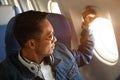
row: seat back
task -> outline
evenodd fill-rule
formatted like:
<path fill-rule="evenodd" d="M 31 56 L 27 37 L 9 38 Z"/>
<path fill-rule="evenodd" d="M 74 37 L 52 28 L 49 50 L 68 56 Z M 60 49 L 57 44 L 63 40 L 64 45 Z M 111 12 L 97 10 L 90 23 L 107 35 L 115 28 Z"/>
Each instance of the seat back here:
<path fill-rule="evenodd" d="M 48 15 L 48 19 L 51 23 L 54 29 L 55 35 L 58 41 L 64 44 L 64 46 L 65 44 L 67 48 L 70 49 L 71 49 L 71 38 L 72 32 L 70 23 L 66 17 L 62 15 L 53 13 L 51 13 Z"/>
<path fill-rule="evenodd" d="M 49 13 L 48 18 L 49 22 L 50 21 L 53 26 L 55 33 L 55 35 L 58 41 L 63 43 L 64 44 L 70 49 L 71 48 L 70 44 L 71 46 L 71 27 L 68 20 L 63 16 L 58 14 Z M 9 57 L 12 57 L 13 54 L 17 54 L 19 49 L 20 49 L 20 46 L 16 40 L 14 34 L 13 33 L 13 29 L 12 28 L 14 27 L 12 27 L 14 23 L 15 18 L 16 17 L 12 18 L 9 22 L 7 27 L 5 40 L 6 46 L 6 50 L 8 54 Z"/>
<path fill-rule="evenodd" d="M 18 13 L 18 11 L 16 7 L 11 5 L 0 5 L 0 62 L 1 62 L 5 59 L 6 55 L 5 46 L 5 33 L 8 21 L 14 16 Z"/>
<path fill-rule="evenodd" d="M 10 56 L 14 54 L 18 53 L 18 51 L 20 48 L 20 46 L 15 37 L 13 33 L 13 25 L 15 21 L 15 17 L 11 18 L 11 19 L 8 24 L 7 27 L 5 35 L 5 42 L 6 48 L 5 46 L 6 50 L 7 56 Z"/>

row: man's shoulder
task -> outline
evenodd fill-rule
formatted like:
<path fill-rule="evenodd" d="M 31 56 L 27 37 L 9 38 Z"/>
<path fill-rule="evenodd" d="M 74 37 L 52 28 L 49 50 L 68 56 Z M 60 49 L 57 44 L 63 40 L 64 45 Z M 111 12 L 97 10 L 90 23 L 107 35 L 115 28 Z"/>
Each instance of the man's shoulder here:
<path fill-rule="evenodd" d="M 11 64 L 9 60 L 7 59 L 4 60 L 4 61 L 0 63 L 0 71 L 6 69 L 8 69 L 8 66 L 9 68 Z"/>
<path fill-rule="evenodd" d="M 0 63 L 0 68 L 9 62 L 8 61 L 7 59 L 6 59 Z"/>
<path fill-rule="evenodd" d="M 55 48 L 54 52 L 60 52 L 60 54 L 64 53 L 67 54 L 71 53 L 70 50 L 67 49 L 67 48 L 63 43 L 57 42 Z"/>
<path fill-rule="evenodd" d="M 55 48 L 56 49 L 60 48 L 63 49 L 67 49 L 67 48 L 63 43 L 59 42 L 57 42 Z"/>
<path fill-rule="evenodd" d="M 9 58 L 7 58 L 2 62 L 0 64 L 0 74 L 2 70 L 3 71 L 5 72 L 6 71 L 8 73 L 12 72 L 12 74 L 14 70 L 15 72 L 15 68 L 13 64 L 12 63 Z"/>
<path fill-rule="evenodd" d="M 67 59 L 65 60 L 69 59 L 73 60 L 74 58 L 70 50 L 68 49 L 67 48 L 63 43 L 57 42 L 56 45 L 54 52 L 54 56 L 62 59 Z"/>
<path fill-rule="evenodd" d="M 21 78 L 21 76 L 14 66 L 13 65 L 11 61 L 7 58 L 8 59 L 6 59 L 2 62 L 0 64 L 0 80 L 23 80 Z M 17 76 L 17 77 L 16 78 L 16 76 Z M 19 79 L 18 78 L 19 76 Z"/>
<path fill-rule="evenodd" d="M 11 65 L 11 64 L 8 59 L 5 59 L 4 61 L 0 63 L 0 76 L 3 76 L 1 77 L 0 78 L 0 79 L 2 78 L 9 77 L 7 75 L 13 71 L 14 70 L 10 67 Z"/>

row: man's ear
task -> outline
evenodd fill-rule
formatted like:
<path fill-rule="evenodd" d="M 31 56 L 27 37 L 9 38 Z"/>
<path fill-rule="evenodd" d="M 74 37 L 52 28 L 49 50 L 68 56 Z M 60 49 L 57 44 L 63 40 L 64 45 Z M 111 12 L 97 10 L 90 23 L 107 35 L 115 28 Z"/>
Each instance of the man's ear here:
<path fill-rule="evenodd" d="M 27 41 L 27 47 L 31 49 L 35 49 L 36 43 L 35 45 L 35 40 L 31 39 Z"/>

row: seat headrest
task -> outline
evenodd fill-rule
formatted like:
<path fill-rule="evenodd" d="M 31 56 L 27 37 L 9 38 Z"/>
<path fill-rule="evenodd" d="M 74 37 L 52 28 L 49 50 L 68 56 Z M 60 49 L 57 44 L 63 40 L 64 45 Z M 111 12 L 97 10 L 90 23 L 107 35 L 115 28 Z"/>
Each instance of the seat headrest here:
<path fill-rule="evenodd" d="M 2 62 L 6 57 L 5 43 L 5 34 L 7 26 L 8 21 L 14 16 L 19 13 L 19 11 L 17 7 L 10 5 L 0 5 L 0 40 L 1 38 L 0 43 L 0 62 Z"/>
<path fill-rule="evenodd" d="M 13 17 L 9 22 L 7 26 L 5 37 L 6 51 L 8 54 L 7 55 L 11 54 L 15 54 L 19 52 L 18 51 L 20 48 L 20 46 L 15 37 L 13 33 L 13 26 L 15 21 L 15 17 Z"/>
<path fill-rule="evenodd" d="M 64 16 L 57 14 L 50 13 L 48 16 L 48 20 L 50 21 L 53 26 L 55 33 L 55 35 L 58 41 L 61 42 L 66 45 L 70 50 L 71 46 L 71 27 L 68 21 Z M 14 35 L 13 32 L 13 26 L 15 19 L 15 17 L 13 17 L 9 22 L 7 26 L 6 34 L 5 38 L 6 50 L 8 54 L 9 55 L 13 54 L 16 53 L 14 54 L 18 53 L 18 51 L 20 48 L 20 46 L 16 40 Z"/>
<path fill-rule="evenodd" d="M 55 35 L 58 41 L 64 44 L 64 46 L 65 44 L 67 48 L 70 49 L 71 49 L 71 37 L 72 33 L 71 29 L 71 25 L 67 18 L 64 16 L 59 14 L 51 13 L 48 15 L 48 19 L 51 23 L 54 29 Z"/>
<path fill-rule="evenodd" d="M 0 5 L 0 25 L 6 25 L 10 19 L 14 16 L 19 13 L 18 8 L 12 5 Z"/>

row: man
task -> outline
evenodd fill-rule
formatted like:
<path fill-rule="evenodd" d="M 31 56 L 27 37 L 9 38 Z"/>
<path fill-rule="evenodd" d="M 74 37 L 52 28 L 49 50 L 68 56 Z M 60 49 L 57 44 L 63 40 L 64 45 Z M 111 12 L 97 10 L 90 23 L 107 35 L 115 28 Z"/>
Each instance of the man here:
<path fill-rule="evenodd" d="M 81 44 L 78 49 L 79 50 L 70 51 L 66 48 L 64 44 L 55 41 L 57 41 L 57 40 L 54 35 L 54 31 L 52 26 L 48 20 L 47 19 L 47 13 L 43 12 L 33 11 L 26 11 L 28 12 L 24 12 L 16 16 L 16 19 L 14 25 L 14 34 L 21 47 L 21 48 L 17 56 L 14 57 L 14 59 L 8 58 L 3 62 L 0 65 L 0 80 L 80 80 L 82 79 L 80 75 L 80 73 L 78 67 L 89 63 L 92 58 L 92 52 L 94 43 L 93 42 L 92 33 L 91 35 L 88 28 L 83 28 L 83 30 L 81 34 Z M 56 46 L 55 44 L 56 42 Z"/>

